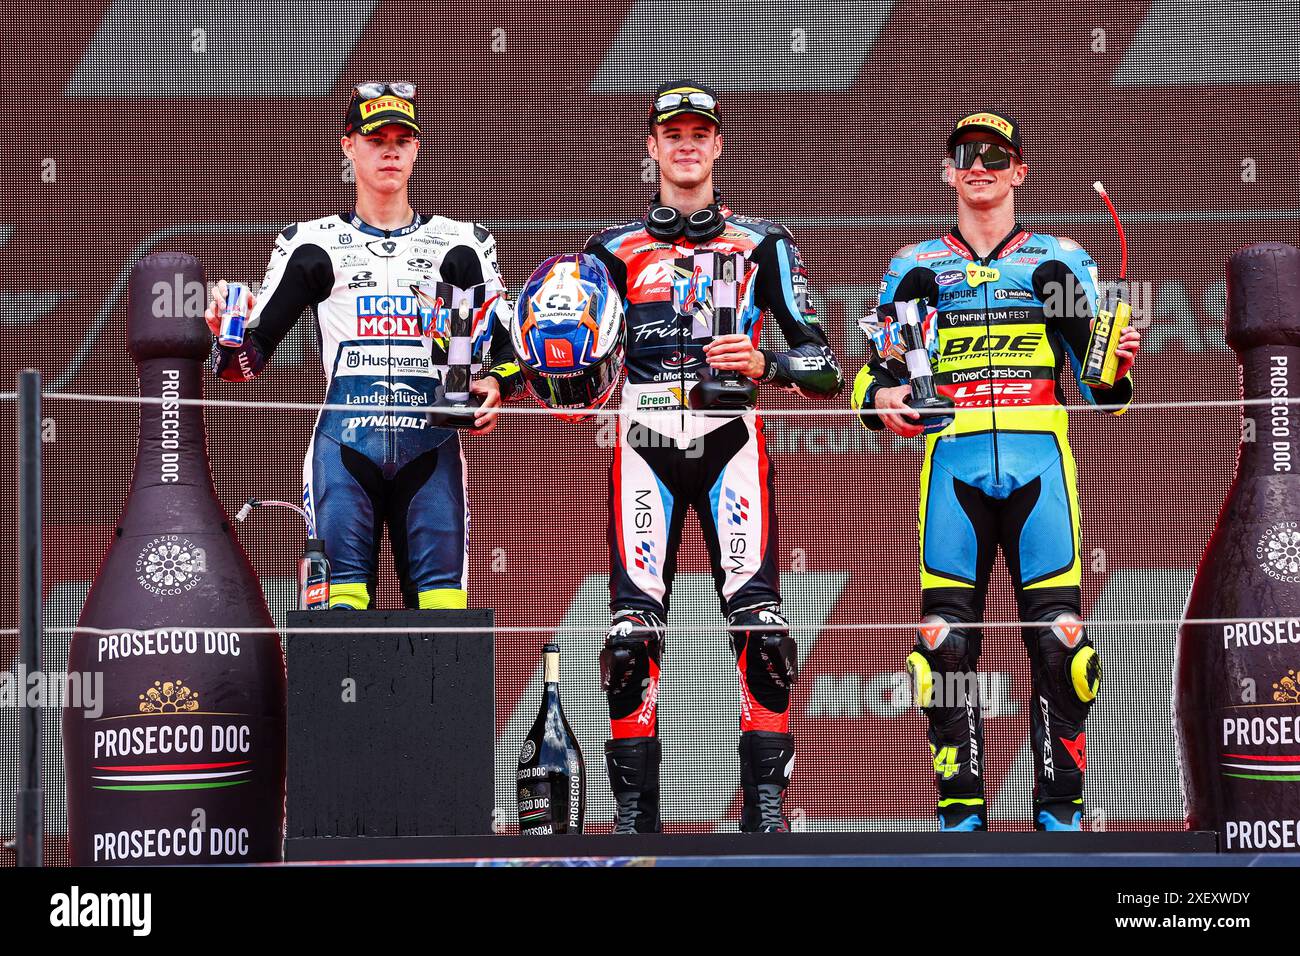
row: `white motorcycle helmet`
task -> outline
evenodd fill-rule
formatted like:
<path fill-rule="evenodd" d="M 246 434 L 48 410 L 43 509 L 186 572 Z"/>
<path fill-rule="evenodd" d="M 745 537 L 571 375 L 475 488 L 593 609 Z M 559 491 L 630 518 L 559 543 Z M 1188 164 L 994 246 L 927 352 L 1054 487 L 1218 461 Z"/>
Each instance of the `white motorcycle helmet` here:
<path fill-rule="evenodd" d="M 620 295 L 603 263 L 592 255 L 584 253 L 554 256 L 541 264 L 526 281 L 518 297 L 511 332 L 516 360 L 534 397 L 564 421 L 583 421 L 607 402 L 617 386 L 624 361 L 624 313 Z"/>

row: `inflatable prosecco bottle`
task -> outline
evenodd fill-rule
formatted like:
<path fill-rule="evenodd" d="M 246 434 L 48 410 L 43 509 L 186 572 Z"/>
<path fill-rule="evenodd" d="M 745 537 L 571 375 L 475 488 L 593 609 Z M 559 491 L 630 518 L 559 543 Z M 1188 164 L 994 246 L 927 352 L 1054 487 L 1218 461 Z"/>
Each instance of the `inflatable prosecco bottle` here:
<path fill-rule="evenodd" d="M 1300 343 L 1300 248 L 1271 242 L 1240 250 L 1228 262 L 1227 342 L 1239 356 L 1242 393 L 1246 399 L 1266 399 L 1266 404 L 1246 405 L 1235 477 L 1198 569 L 1185 616 L 1188 620 L 1229 619 L 1222 623 L 1182 626 L 1175 659 L 1174 715 L 1188 825 L 1192 829 L 1217 829 L 1224 851 L 1300 850 L 1300 411 Z"/>
<path fill-rule="evenodd" d="M 138 368 L 141 397 L 162 400 L 141 405 L 138 449 L 132 483 L 116 531 L 84 605 L 78 625 L 98 630 L 73 635 L 68 671 L 103 675 L 98 707 L 65 710 L 63 725 L 70 855 L 72 865 L 140 865 L 279 861 L 282 857 L 285 796 L 285 664 L 278 635 L 246 630 L 274 627 L 256 576 L 215 493 L 208 463 L 202 408 L 176 401 L 202 397 L 202 376 L 212 340 L 201 316 L 206 293 L 202 267 L 189 255 L 168 253 L 149 256 L 133 267 L 127 329 L 128 349 Z"/>

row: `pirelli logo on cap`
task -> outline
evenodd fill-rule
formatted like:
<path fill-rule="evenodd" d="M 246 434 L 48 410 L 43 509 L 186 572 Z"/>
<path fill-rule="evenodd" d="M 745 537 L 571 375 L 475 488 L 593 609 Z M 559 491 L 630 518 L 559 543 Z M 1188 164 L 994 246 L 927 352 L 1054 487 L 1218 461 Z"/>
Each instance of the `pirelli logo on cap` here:
<path fill-rule="evenodd" d="M 960 130 L 965 127 L 975 125 L 990 127 L 1001 133 L 1010 140 L 1013 136 L 1014 128 L 1011 123 L 999 116 L 988 113 L 977 113 L 966 117 L 958 122 L 956 129 Z"/>
<path fill-rule="evenodd" d="M 397 111 L 414 120 L 414 108 L 410 102 L 399 97 L 389 95 L 370 100 L 364 101 L 360 104 L 361 118 L 366 119 L 380 112 Z"/>

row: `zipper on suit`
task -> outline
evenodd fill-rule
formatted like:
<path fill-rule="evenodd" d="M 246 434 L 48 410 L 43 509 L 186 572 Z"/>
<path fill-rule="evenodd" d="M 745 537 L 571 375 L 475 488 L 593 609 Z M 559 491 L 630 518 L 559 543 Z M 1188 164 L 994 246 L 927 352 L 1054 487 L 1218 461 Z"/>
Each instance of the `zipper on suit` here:
<path fill-rule="evenodd" d="M 991 434 L 992 456 L 995 485 L 1001 485 L 1000 470 L 1000 459 L 996 415 L 996 391 L 994 387 L 991 342 L 991 323 L 989 317 L 988 280 L 981 283 L 983 289 L 985 326 L 985 338 L 988 376 L 991 423 Z M 988 267 L 993 255 L 979 260 L 984 267 Z"/>
<path fill-rule="evenodd" d="M 386 381 L 391 403 L 387 406 L 388 412 L 387 427 L 383 430 L 385 437 L 385 466 L 392 466 L 396 464 L 396 419 L 392 409 L 397 400 L 397 393 L 393 379 L 393 361 L 392 342 L 393 336 L 391 332 L 386 337 L 387 360 Z M 395 303 L 397 297 L 392 285 L 391 274 L 391 264 L 393 257 L 389 256 L 384 259 L 384 268 L 385 272 L 384 287 Z"/>

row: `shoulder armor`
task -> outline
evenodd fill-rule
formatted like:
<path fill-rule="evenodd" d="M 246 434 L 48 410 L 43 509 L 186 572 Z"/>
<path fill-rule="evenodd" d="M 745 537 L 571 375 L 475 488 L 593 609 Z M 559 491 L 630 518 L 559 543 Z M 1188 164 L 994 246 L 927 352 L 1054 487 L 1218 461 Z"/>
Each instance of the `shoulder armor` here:
<path fill-rule="evenodd" d="M 644 220 L 638 219 L 607 227 L 592 234 L 588 241 L 590 243 L 594 242 L 604 244 L 607 239 L 644 227 Z"/>

